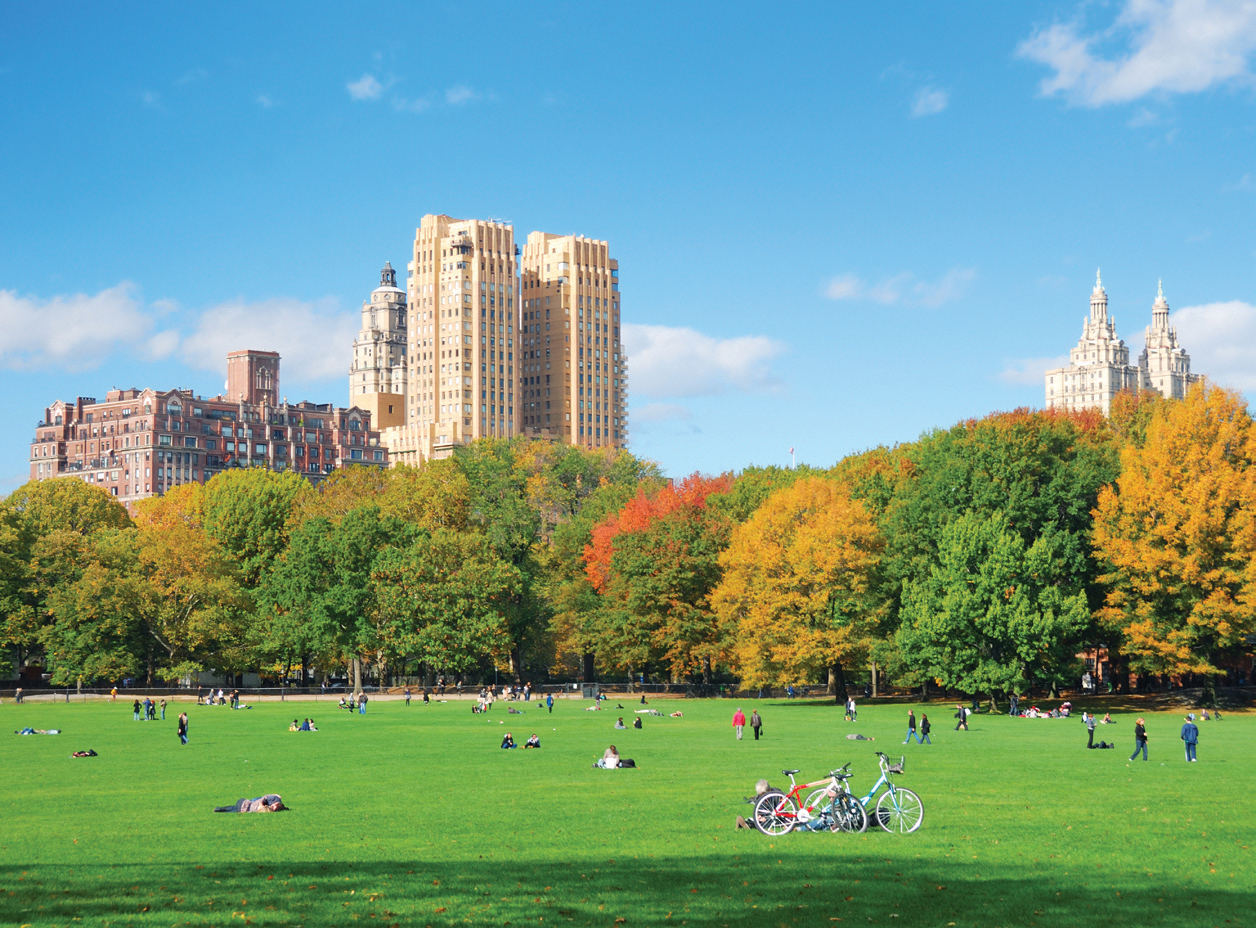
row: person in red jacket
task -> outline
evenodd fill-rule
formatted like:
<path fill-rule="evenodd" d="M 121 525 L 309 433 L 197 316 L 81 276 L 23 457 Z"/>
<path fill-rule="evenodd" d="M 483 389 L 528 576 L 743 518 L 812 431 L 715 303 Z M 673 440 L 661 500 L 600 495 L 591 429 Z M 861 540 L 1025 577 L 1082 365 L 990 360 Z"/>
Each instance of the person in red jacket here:
<path fill-rule="evenodd" d="M 746 722 L 746 718 L 740 707 L 734 714 L 732 723 L 735 730 L 737 740 L 741 740 L 743 736 L 743 732 Z"/>

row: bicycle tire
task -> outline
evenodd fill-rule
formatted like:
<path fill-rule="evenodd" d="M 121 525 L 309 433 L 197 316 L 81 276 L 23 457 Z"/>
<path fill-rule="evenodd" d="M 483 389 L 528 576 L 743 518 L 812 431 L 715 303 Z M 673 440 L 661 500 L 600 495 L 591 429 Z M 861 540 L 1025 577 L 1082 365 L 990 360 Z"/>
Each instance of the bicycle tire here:
<path fill-rule="evenodd" d="M 777 836 L 788 834 L 798 824 L 797 807 L 794 800 L 780 790 L 766 792 L 756 799 L 753 814 L 753 822 L 761 832 L 770 836 Z"/>
<path fill-rule="evenodd" d="M 877 805 L 877 821 L 885 831 L 898 834 L 907 834 L 915 832 L 922 824 L 924 815 L 923 804 L 916 793 L 903 787 L 895 787 L 893 791 L 887 790 L 879 799 Z"/>
<path fill-rule="evenodd" d="M 803 812 L 807 813 L 806 819 L 813 820 L 821 817 L 834 801 L 833 797 L 829 795 L 832 791 L 832 787 L 826 785 L 815 790 L 806 797 L 799 811 L 800 822 L 804 817 Z"/>
<path fill-rule="evenodd" d="M 834 811 L 835 830 L 839 830 L 847 833 L 860 834 L 866 832 L 868 825 L 868 815 L 859 800 L 849 794 L 844 794 L 838 798 Z"/>

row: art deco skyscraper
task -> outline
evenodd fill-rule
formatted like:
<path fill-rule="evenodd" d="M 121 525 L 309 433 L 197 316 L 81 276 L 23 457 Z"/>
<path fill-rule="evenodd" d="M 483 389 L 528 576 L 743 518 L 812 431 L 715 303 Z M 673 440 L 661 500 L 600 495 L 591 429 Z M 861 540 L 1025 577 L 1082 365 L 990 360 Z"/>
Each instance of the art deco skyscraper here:
<path fill-rule="evenodd" d="M 351 369 L 350 405 L 371 411 L 372 423 L 378 430 L 401 425 L 405 422 L 407 327 L 407 304 L 405 292 L 396 286 L 396 271 L 387 262 L 381 273 L 380 286 L 373 291 L 369 300 L 363 303 L 361 328 L 354 344 L 354 355 Z"/>
<path fill-rule="evenodd" d="M 460 220 L 444 215 L 425 215 L 416 231 L 408 282 L 409 324 L 408 328 L 405 424 L 386 431 L 383 437 L 398 462 L 415 462 L 448 455 L 455 446 L 482 437 L 511 437 L 516 431 L 515 386 L 518 282 L 513 226 L 490 220 Z"/>
<path fill-rule="evenodd" d="M 1162 286 L 1158 283 L 1157 297 L 1153 307 L 1153 322 L 1145 331 L 1145 347 L 1139 359 L 1144 388 L 1154 389 L 1167 398 L 1184 398 L 1191 384 L 1199 381 L 1200 375 L 1190 373 L 1190 356 L 1178 342 L 1176 328 L 1169 324 L 1170 308 L 1164 296 Z"/>
<path fill-rule="evenodd" d="M 529 437 L 552 438 L 587 447 L 621 447 L 627 445 L 627 359 L 621 350 L 619 272 L 617 261 L 609 256 L 607 242 L 576 236 L 531 232 L 524 247 L 520 282 L 519 377 L 519 428 Z"/>

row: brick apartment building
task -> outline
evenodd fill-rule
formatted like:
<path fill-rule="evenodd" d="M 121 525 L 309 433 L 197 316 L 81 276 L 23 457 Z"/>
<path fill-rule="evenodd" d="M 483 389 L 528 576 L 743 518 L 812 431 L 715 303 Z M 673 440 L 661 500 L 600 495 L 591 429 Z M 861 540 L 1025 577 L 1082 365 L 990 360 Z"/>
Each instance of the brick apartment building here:
<path fill-rule="evenodd" d="M 58 401 L 48 407 L 31 444 L 31 479 L 74 477 L 101 487 L 127 505 L 185 483 L 204 483 L 224 469 L 254 466 L 298 472 L 315 484 L 337 469 L 353 465 L 388 466 L 388 453 L 366 410 L 306 402 L 291 404 L 279 394 L 279 355 L 273 352 L 237 351 L 227 355 L 228 376 L 226 394 L 204 399 L 185 389 L 109 390 L 103 403 L 84 396 L 71 403 Z"/>

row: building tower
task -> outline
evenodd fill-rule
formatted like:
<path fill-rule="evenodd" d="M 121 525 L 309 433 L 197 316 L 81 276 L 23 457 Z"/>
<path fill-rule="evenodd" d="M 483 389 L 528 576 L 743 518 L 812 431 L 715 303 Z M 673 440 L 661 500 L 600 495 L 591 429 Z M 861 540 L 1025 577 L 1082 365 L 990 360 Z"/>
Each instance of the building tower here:
<path fill-rule="evenodd" d="M 516 433 L 515 382 L 518 282 L 513 226 L 493 220 L 460 220 L 444 215 L 425 215 L 416 231 L 408 282 L 408 327 L 405 423 L 383 433 L 393 461 L 410 464 L 450 455 L 456 446 L 481 437 L 509 438 Z"/>
<path fill-rule="evenodd" d="M 1158 283 L 1157 299 L 1153 305 L 1153 319 L 1145 334 L 1146 345 L 1139 359 L 1143 389 L 1153 389 L 1168 398 L 1183 398 L 1191 384 L 1199 380 L 1199 375 L 1190 373 L 1190 357 L 1178 343 L 1176 329 L 1169 324 L 1169 306 L 1163 295 L 1162 285 Z"/>
<path fill-rule="evenodd" d="M 226 395 L 233 400 L 247 404 L 276 406 L 279 394 L 279 373 L 280 355 L 275 351 L 237 350 L 227 354 L 227 372 Z"/>
<path fill-rule="evenodd" d="M 520 289 L 521 302 L 519 383 L 520 429 L 528 436 L 561 440 L 586 447 L 624 447 L 628 440 L 627 399 L 627 359 L 622 350 L 620 336 L 619 264 L 609 256 L 607 242 L 576 236 L 531 232 L 523 249 Z"/>
<path fill-rule="evenodd" d="M 1089 317 L 1084 322 L 1082 335 L 1078 343 L 1070 352 L 1070 366 L 1046 372 L 1046 404 L 1048 408 L 1056 407 L 1077 410 L 1098 407 L 1107 415 L 1115 394 L 1124 390 L 1138 390 L 1141 384 L 1139 369 L 1129 364 L 1129 349 L 1116 334 L 1115 320 L 1109 317 L 1107 295 L 1097 270 L 1096 282 L 1091 295 Z"/>
<path fill-rule="evenodd" d="M 403 425 L 405 421 L 407 385 L 407 294 L 396 285 L 396 272 L 387 261 L 381 272 L 380 286 L 372 292 L 369 300 L 363 303 L 361 328 L 355 342 L 350 381 L 350 404 L 371 412 L 371 422 L 379 429 Z"/>

